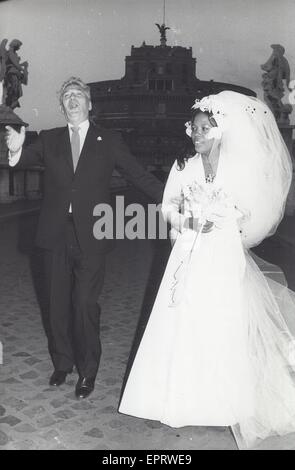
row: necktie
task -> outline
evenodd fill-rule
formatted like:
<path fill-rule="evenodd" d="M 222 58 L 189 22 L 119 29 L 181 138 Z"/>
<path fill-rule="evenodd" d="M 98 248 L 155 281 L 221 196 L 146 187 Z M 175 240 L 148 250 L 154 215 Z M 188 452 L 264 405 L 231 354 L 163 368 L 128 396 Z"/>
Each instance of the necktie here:
<path fill-rule="evenodd" d="M 77 166 L 80 154 L 80 144 L 79 127 L 72 127 L 72 134 L 71 143 L 72 155 L 74 170 L 75 171 Z"/>

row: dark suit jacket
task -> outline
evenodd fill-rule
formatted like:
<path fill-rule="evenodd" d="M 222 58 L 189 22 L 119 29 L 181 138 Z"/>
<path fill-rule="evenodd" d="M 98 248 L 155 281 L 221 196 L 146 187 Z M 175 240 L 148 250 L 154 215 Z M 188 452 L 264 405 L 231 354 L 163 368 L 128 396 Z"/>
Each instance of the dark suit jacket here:
<path fill-rule="evenodd" d="M 68 127 L 56 128 L 40 132 L 37 141 L 25 148 L 22 152 L 18 166 L 41 164 L 45 165 L 44 178 L 44 197 L 40 214 L 36 240 L 38 246 L 48 249 L 55 249 L 64 240 L 68 210 L 71 203 L 78 240 L 83 251 L 108 251 L 112 246 L 112 240 L 96 240 L 93 234 L 93 226 L 97 219 L 93 215 L 94 207 L 100 203 L 110 203 L 110 182 L 114 167 L 128 180 L 158 203 L 162 199 L 163 184 L 139 165 L 117 132 L 100 128 L 90 124 L 75 173 L 73 167 Z"/>

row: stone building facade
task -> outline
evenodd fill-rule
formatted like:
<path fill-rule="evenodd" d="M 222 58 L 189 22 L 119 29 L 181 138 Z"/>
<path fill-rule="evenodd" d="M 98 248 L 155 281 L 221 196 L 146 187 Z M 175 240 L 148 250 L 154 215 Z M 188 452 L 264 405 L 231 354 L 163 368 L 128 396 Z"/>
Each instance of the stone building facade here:
<path fill-rule="evenodd" d="M 104 127 L 115 129 L 121 132 L 131 150 L 145 166 L 154 166 L 169 167 L 182 150 L 186 140 L 184 123 L 189 119 L 191 106 L 196 98 L 226 90 L 231 90 L 254 96 L 256 95 L 252 90 L 237 85 L 219 82 L 199 80 L 196 75 L 196 60 L 193 56 L 191 47 L 172 46 L 166 45 L 166 41 L 162 41 L 158 46 L 148 45 L 144 42 L 140 47 L 132 46 L 130 55 L 125 58 L 125 75 L 122 79 L 89 83 L 91 90 L 93 109 L 93 117 L 96 122 Z"/>
<path fill-rule="evenodd" d="M 173 161 L 182 152 L 187 140 L 184 124 L 189 119 L 191 107 L 195 99 L 224 90 L 231 90 L 255 96 L 253 90 L 233 84 L 199 80 L 196 75 L 196 62 L 191 47 L 168 46 L 164 29 L 168 29 L 163 23 L 160 45 L 147 45 L 144 41 L 140 47 L 132 46 L 130 55 L 125 58 L 125 76 L 120 79 L 89 83 L 91 90 L 93 108 L 91 117 L 97 124 L 120 131 L 133 153 L 143 165 L 155 171 L 155 169 L 160 177 L 164 169 L 164 176 L 170 168 Z M 42 197 L 43 168 L 35 167 L 26 169 L 8 168 L 6 149 L 0 156 L 0 203 L 12 202 L 21 199 L 38 199 Z M 113 178 L 113 187 L 117 188 L 126 185 L 116 173 Z M 26 144 L 36 139 L 37 134 L 28 132 L 26 139 Z M 4 138 L 2 131 L 0 138 Z"/>

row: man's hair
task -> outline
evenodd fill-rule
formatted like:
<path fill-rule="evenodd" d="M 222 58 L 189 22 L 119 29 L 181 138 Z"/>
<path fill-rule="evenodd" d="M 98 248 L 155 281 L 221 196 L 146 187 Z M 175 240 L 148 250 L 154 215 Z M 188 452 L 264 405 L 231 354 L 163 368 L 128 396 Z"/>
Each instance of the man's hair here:
<path fill-rule="evenodd" d="M 58 93 L 60 105 L 63 106 L 63 96 L 65 92 L 69 87 L 73 86 L 78 88 L 81 89 L 86 96 L 89 101 L 91 101 L 90 91 L 90 87 L 79 78 L 73 76 L 66 80 L 62 85 Z"/>

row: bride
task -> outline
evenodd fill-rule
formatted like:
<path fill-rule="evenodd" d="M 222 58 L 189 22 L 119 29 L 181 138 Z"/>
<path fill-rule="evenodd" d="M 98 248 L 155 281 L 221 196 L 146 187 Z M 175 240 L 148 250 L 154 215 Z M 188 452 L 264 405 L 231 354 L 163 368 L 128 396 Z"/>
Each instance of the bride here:
<path fill-rule="evenodd" d="M 193 116 L 185 131 L 191 136 L 196 154 L 176 161 L 171 170 L 165 189 L 162 206 L 164 217 L 171 224 L 175 242 L 149 320 L 130 373 L 119 408 L 119 412 L 138 417 L 159 421 L 173 427 L 194 426 L 230 426 L 240 449 L 251 448 L 267 437 L 295 432 L 295 323 L 295 303 L 289 290 L 258 267 L 249 250 L 274 233 L 283 216 L 292 175 L 291 159 L 270 109 L 258 99 L 229 91 L 225 91 L 196 101 Z"/>

